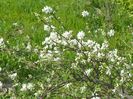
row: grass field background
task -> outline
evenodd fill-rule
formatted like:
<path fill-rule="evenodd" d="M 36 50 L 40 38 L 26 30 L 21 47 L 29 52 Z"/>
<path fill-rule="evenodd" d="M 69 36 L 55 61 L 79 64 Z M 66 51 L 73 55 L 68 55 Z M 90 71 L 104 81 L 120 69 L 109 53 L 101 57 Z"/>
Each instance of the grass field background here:
<path fill-rule="evenodd" d="M 96 1 L 94 0 L 95 2 L 91 4 L 86 0 L 33 0 L 24 0 L 20 1 L 14 0 L 1 0 L 0 3 L 0 34 L 5 37 L 7 38 L 8 36 L 10 37 L 9 39 L 13 38 L 17 39 L 17 37 L 22 39 L 23 35 L 25 38 L 25 35 L 29 35 L 31 36 L 33 41 L 36 42 L 41 43 L 41 42 L 44 38 L 45 32 L 43 30 L 43 24 L 37 21 L 36 17 L 34 16 L 34 12 L 40 13 L 44 5 L 48 5 L 53 7 L 56 9 L 58 16 L 60 16 L 66 27 L 68 27 L 68 30 L 73 30 L 76 32 L 83 29 L 85 26 L 84 20 L 81 18 L 81 14 L 82 10 L 86 9 L 90 11 L 91 14 L 96 13 L 93 11 L 99 11 L 99 14 L 105 14 L 102 16 L 92 17 L 89 25 L 93 32 L 96 28 L 102 28 L 106 30 L 108 30 L 109 29 L 105 27 L 108 27 L 107 24 L 111 24 L 115 25 L 113 27 L 120 33 L 117 33 L 119 38 L 116 39 L 118 39 L 121 37 L 124 42 L 127 43 L 127 42 L 132 39 L 130 37 L 132 29 L 130 30 L 129 30 L 126 28 L 130 25 L 132 25 L 132 18 L 129 18 L 126 11 L 128 11 L 121 6 L 121 5 L 116 8 L 114 7 L 115 8 L 112 7 L 111 23 L 107 21 L 106 20 L 106 7 L 103 6 L 102 3 L 103 0 Z M 12 24 L 17 22 L 19 25 L 20 23 L 20 29 L 22 29 L 23 33 L 21 36 L 17 34 L 13 33 Z"/>

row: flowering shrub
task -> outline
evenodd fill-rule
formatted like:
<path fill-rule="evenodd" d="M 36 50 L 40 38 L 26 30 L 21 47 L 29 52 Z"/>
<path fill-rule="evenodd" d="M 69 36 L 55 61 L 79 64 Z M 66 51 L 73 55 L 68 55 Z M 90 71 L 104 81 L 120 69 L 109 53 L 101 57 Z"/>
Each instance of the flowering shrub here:
<path fill-rule="evenodd" d="M 89 38 L 85 30 L 80 30 L 76 33 L 72 30 L 67 30 L 63 23 L 56 15 L 56 11 L 52 8 L 46 5 L 42 10 L 42 14 L 35 13 L 35 15 L 40 21 L 44 23 L 44 31 L 48 33 L 41 46 L 37 45 L 32 45 L 28 36 L 26 39 L 27 44 L 21 44 L 21 46 L 13 47 L 11 46 L 9 41 L 7 41 L 0 37 L 0 48 L 2 60 L 4 60 L 3 56 L 5 52 L 8 58 L 12 57 L 11 62 L 17 61 L 16 68 L 13 67 L 11 68 L 7 66 L 10 65 L 3 62 L 2 65 L 6 64 L 6 67 L 0 67 L 0 75 L 4 75 L 0 79 L 0 92 L 1 96 L 13 98 L 28 96 L 33 96 L 41 99 L 44 98 L 77 98 L 94 99 L 128 97 L 133 95 L 133 72 L 132 67 L 133 69 L 133 64 L 131 60 L 126 56 L 122 55 L 118 48 L 111 49 L 110 45 L 111 45 L 107 38 L 113 38 L 116 32 L 114 29 L 110 29 L 107 33 L 102 29 L 98 29 L 95 31 L 99 32 L 100 31 L 104 39 L 100 42 L 93 40 L 93 38 L 87 39 Z M 85 19 L 90 15 L 89 11 L 84 10 L 81 14 L 82 18 Z M 57 26 L 54 25 L 54 21 L 58 22 L 59 25 Z M 11 69 L 13 71 L 8 71 Z"/>

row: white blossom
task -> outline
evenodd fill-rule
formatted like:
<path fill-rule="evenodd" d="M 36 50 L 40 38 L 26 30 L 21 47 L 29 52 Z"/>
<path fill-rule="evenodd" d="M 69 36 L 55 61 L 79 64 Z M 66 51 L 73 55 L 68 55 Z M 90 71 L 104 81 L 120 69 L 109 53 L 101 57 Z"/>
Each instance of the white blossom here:
<path fill-rule="evenodd" d="M 89 16 L 89 12 L 84 10 L 82 13 L 82 16 L 85 17 Z"/>
<path fill-rule="evenodd" d="M 93 47 L 93 53 L 97 53 L 100 49 L 100 44 L 96 43 L 95 44 Z"/>
<path fill-rule="evenodd" d="M 29 41 L 26 47 L 27 50 L 30 51 L 32 47 Z"/>
<path fill-rule="evenodd" d="M 50 39 L 54 41 L 56 41 L 58 38 L 57 32 L 51 32 L 50 35 Z"/>
<path fill-rule="evenodd" d="M 47 6 L 46 6 L 42 9 L 42 13 L 43 12 L 47 14 L 51 14 L 53 11 L 53 9 L 51 7 Z"/>
<path fill-rule="evenodd" d="M 23 91 L 27 91 L 27 84 L 22 84 L 22 88 L 19 90 Z"/>
<path fill-rule="evenodd" d="M 111 37 L 114 36 L 115 32 L 112 28 L 107 34 L 107 35 Z"/>
<path fill-rule="evenodd" d="M 68 88 L 69 88 L 72 83 L 68 83 L 63 87 Z"/>
<path fill-rule="evenodd" d="M 34 86 L 32 83 L 28 83 L 26 84 L 22 84 L 22 88 L 19 90 L 23 91 L 32 90 Z"/>
<path fill-rule="evenodd" d="M 39 14 L 35 12 L 34 15 L 37 17 L 39 17 Z"/>
<path fill-rule="evenodd" d="M 18 73 L 12 73 L 14 74 L 10 74 L 9 77 L 13 80 L 16 78 L 17 74 Z"/>
<path fill-rule="evenodd" d="M 53 28 L 53 31 L 56 27 L 52 25 L 50 26 L 52 30 Z"/>
<path fill-rule="evenodd" d="M 104 54 L 99 52 L 97 55 L 98 58 L 103 58 L 105 55 Z"/>
<path fill-rule="evenodd" d="M 102 44 L 101 49 L 103 50 L 108 48 L 108 46 L 109 46 L 107 41 L 104 41 Z"/>
<path fill-rule="evenodd" d="M 39 90 L 35 93 L 34 94 L 35 96 L 39 96 L 42 92 L 43 91 Z"/>
<path fill-rule="evenodd" d="M 18 26 L 18 23 L 14 22 L 16 23 L 11 24 L 14 26 Z"/>
<path fill-rule="evenodd" d="M 85 72 L 86 75 L 89 76 L 92 70 L 93 69 L 87 69 Z"/>
<path fill-rule="evenodd" d="M 0 89 L 2 89 L 3 85 L 3 84 L 0 80 Z"/>
<path fill-rule="evenodd" d="M 63 37 L 67 39 L 71 38 L 72 34 L 72 31 L 65 31 L 62 35 Z"/>
<path fill-rule="evenodd" d="M 4 39 L 2 38 L 0 38 L 0 47 L 4 47 Z"/>
<path fill-rule="evenodd" d="M 84 38 L 85 34 L 83 31 L 81 31 L 77 34 L 77 38 L 80 40 Z"/>
<path fill-rule="evenodd" d="M 65 46 L 68 44 L 66 40 L 64 39 L 63 38 L 61 44 Z"/>
<path fill-rule="evenodd" d="M 50 30 L 50 26 L 45 24 L 44 27 L 44 31 L 45 31 L 49 32 Z"/>
<path fill-rule="evenodd" d="M 73 46 L 77 45 L 77 43 L 78 43 L 76 39 L 72 39 L 71 41 L 70 39 L 70 44 Z"/>
<path fill-rule="evenodd" d="M 94 96 L 90 99 L 102 99 L 96 95 L 99 95 L 96 93 L 95 95 L 93 92 L 92 96 Z"/>
<path fill-rule="evenodd" d="M 91 40 L 87 40 L 87 43 L 88 47 L 92 48 L 95 44 L 95 42 Z"/>
<path fill-rule="evenodd" d="M 47 44 L 49 44 L 50 40 L 50 39 L 51 38 L 47 37 L 46 36 L 45 41 L 42 42 L 42 45 Z"/>
<path fill-rule="evenodd" d="M 82 93 L 86 90 L 86 86 L 82 86 L 84 87 L 80 87 L 81 93 Z"/>
<path fill-rule="evenodd" d="M 115 62 L 118 58 L 117 53 L 117 49 L 116 49 L 112 51 L 109 51 L 108 55 L 107 53 L 107 57 L 111 62 Z"/>
<path fill-rule="evenodd" d="M 111 70 L 108 66 L 106 73 L 107 75 L 111 75 Z"/>
<path fill-rule="evenodd" d="M 2 69 L 0 66 L 0 71 L 1 73 Z"/>
<path fill-rule="evenodd" d="M 38 53 L 38 49 L 36 47 L 34 50 L 35 53 Z"/>
<path fill-rule="evenodd" d="M 92 97 L 94 98 L 90 98 L 93 99 L 102 99 L 99 97 Z"/>
<path fill-rule="evenodd" d="M 90 62 L 91 60 L 91 58 L 89 56 L 87 59 L 87 62 Z"/>
<path fill-rule="evenodd" d="M 131 89 L 133 90 L 133 86 Z"/>
<path fill-rule="evenodd" d="M 27 89 L 32 90 L 34 86 L 32 83 L 28 83 L 27 85 Z"/>
<path fill-rule="evenodd" d="M 58 62 L 61 60 L 58 56 L 56 59 L 55 57 L 53 61 Z"/>

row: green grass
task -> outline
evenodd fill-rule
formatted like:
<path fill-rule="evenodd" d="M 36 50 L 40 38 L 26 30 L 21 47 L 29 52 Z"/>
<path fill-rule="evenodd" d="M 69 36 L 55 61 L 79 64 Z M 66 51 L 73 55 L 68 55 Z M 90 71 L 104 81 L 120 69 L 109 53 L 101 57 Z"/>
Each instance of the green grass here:
<path fill-rule="evenodd" d="M 31 0 L 24 0 L 20 1 L 14 0 L 11 1 L 7 0 L 2 1 L 4 0 L 0 1 L 0 32 L 1 36 L 7 37 L 7 35 L 13 35 L 11 34 L 10 33 L 12 29 L 12 23 L 16 22 L 22 25 L 23 27 L 24 34 L 22 35 L 28 35 L 32 36 L 32 40 L 36 42 L 42 41 L 43 38 L 40 38 L 44 36 L 43 26 L 42 24 L 37 22 L 37 20 L 34 15 L 34 12 L 40 12 L 44 5 L 48 4 L 46 3 L 53 5 L 51 4 L 55 4 L 52 6 L 55 6 L 59 4 L 59 2 L 61 6 L 58 6 L 62 8 L 62 6 L 63 4 L 63 8 L 65 8 L 65 6 L 64 4 L 68 2 L 64 2 L 65 0 L 61 2 L 60 1 L 60 0 L 53 1 L 53 0 L 49 1 L 51 0 L 33 0 L 35 1 Z M 65 10 L 63 13 L 61 13 L 63 17 L 64 15 L 65 17 L 65 12 L 66 14 Z M 59 12 L 61 12 L 59 8 Z M 10 39 L 13 37 L 8 38 Z M 71 24 L 70 21 L 69 23 Z M 63 10 L 63 9 L 60 9 L 62 10 Z M 67 6 L 68 8 L 68 5 Z"/>
<path fill-rule="evenodd" d="M 43 23 L 37 21 L 36 17 L 34 16 L 34 12 L 41 13 L 41 10 L 46 4 L 55 8 L 57 12 L 57 15 L 61 17 L 61 19 L 68 30 L 73 30 L 75 34 L 79 31 L 83 29 L 84 29 L 85 25 L 84 20 L 85 19 L 81 18 L 81 13 L 83 9 L 89 10 L 91 16 L 89 20 L 89 25 L 88 25 L 92 33 L 93 34 L 89 35 L 90 39 L 94 39 L 99 41 L 101 39 L 96 39 L 100 37 L 100 35 L 97 37 L 93 32 L 98 28 L 102 28 L 107 31 L 108 29 L 112 27 L 116 29 L 117 31 L 116 37 L 109 41 L 111 42 L 113 46 L 111 47 L 116 47 L 123 50 L 123 47 L 126 47 L 125 51 L 130 50 L 131 50 L 131 46 L 129 46 L 132 38 L 131 33 L 132 29 L 128 29 L 128 27 L 131 23 L 132 26 L 132 18 L 130 18 L 127 14 L 127 12 L 122 5 L 115 6 L 111 6 L 111 12 L 110 21 L 106 20 L 107 15 L 106 10 L 107 10 L 103 3 L 104 0 L 95 1 L 92 3 L 90 3 L 86 0 L 36 0 L 23 0 L 19 1 L 15 0 L 1 0 L 0 3 L 0 36 L 1 36 L 12 42 L 16 43 L 16 40 L 18 43 L 24 40 L 26 35 L 29 35 L 33 43 L 36 43 L 40 45 L 44 38 L 48 34 L 43 31 Z M 19 35 L 14 29 L 13 31 L 12 25 L 15 21 L 16 22 L 21 26 L 19 28 L 23 31 L 23 35 Z M 98 15 L 94 17 L 92 16 L 98 11 L 99 11 L 99 15 Z M 108 24 L 112 24 L 111 27 L 108 27 Z M 57 21 L 55 25 L 59 25 L 57 23 Z"/>

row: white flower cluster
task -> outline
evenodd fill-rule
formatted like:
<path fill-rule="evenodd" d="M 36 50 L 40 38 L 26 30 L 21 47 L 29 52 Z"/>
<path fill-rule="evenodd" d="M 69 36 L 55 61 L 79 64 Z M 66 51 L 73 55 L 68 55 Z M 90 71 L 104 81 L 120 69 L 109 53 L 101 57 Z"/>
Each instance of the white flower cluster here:
<path fill-rule="evenodd" d="M 72 31 L 66 31 L 61 35 L 60 35 L 56 32 L 51 32 L 49 37 L 46 38 L 44 42 L 41 43 L 46 46 L 43 48 L 46 49 L 40 52 L 40 57 L 42 58 L 46 57 L 44 58 L 51 59 L 54 55 L 52 54 L 56 54 L 56 56 L 61 56 L 59 55 L 61 54 L 60 50 L 59 50 L 57 45 L 60 44 L 64 46 L 71 45 L 69 46 L 74 46 L 78 45 L 81 46 L 76 39 L 71 39 L 72 37 Z M 83 31 L 79 32 L 77 35 L 77 39 L 81 39 L 80 40 L 84 38 L 85 35 Z M 60 58 L 59 57 L 55 59 L 53 60 L 60 60 Z M 49 50 L 54 48 L 52 47 L 55 46 L 54 49 L 55 50 Z M 47 51 L 45 50 L 48 49 Z"/>
<path fill-rule="evenodd" d="M 32 90 L 34 87 L 33 83 L 29 83 L 25 84 L 22 84 L 21 92 L 22 91 Z"/>
<path fill-rule="evenodd" d="M 63 87 L 68 88 L 72 85 L 72 83 L 68 83 Z"/>
<path fill-rule="evenodd" d="M 93 99 L 102 99 L 99 97 L 92 97 L 94 98 L 90 98 Z"/>
<path fill-rule="evenodd" d="M 85 34 L 83 31 L 81 31 L 77 34 L 77 38 L 80 40 L 84 38 Z"/>
<path fill-rule="evenodd" d="M 4 48 L 5 46 L 4 39 L 2 38 L 0 38 L 0 48 Z"/>
<path fill-rule="evenodd" d="M 82 13 L 82 16 L 85 17 L 89 16 L 89 12 L 84 10 Z"/>
<path fill-rule="evenodd" d="M 55 27 L 52 25 L 50 26 L 45 24 L 44 27 L 44 31 L 50 32 L 50 30 L 54 31 Z"/>
<path fill-rule="evenodd" d="M 46 62 L 51 61 L 51 62 L 54 61 L 55 62 L 60 63 L 65 59 L 62 57 L 66 50 L 70 52 L 76 53 L 75 54 L 74 62 L 73 60 L 71 63 L 71 64 L 70 68 L 76 70 L 79 68 L 82 68 L 80 67 L 85 66 L 85 69 L 83 75 L 85 75 L 89 77 L 92 77 L 94 72 L 98 72 L 100 71 L 95 71 L 95 68 L 93 67 L 97 66 L 104 75 L 99 75 L 101 76 L 105 76 L 105 73 L 107 78 L 116 72 L 113 71 L 118 71 L 122 69 L 120 68 L 125 68 L 124 72 L 126 72 L 126 74 L 121 71 L 120 76 L 121 74 L 121 79 L 118 77 L 119 78 L 115 77 L 116 81 L 119 79 L 118 83 L 120 84 L 131 78 L 133 76 L 127 76 L 132 74 L 131 73 L 129 70 L 130 66 L 130 64 L 124 64 L 126 63 L 126 59 L 118 55 L 118 50 L 116 49 L 110 51 L 108 41 L 105 40 L 102 44 L 100 44 L 92 40 L 86 40 L 85 35 L 86 34 L 82 31 L 78 32 L 76 38 L 72 35 L 72 31 L 66 31 L 63 33 L 51 32 L 49 37 L 46 37 L 44 42 L 43 43 L 44 47 L 43 49 L 40 53 L 40 58 L 41 60 Z M 82 92 L 84 89 L 85 88 L 82 88 Z M 90 66 L 90 67 L 87 66 L 91 65 Z M 94 76 L 93 78 L 95 79 Z"/>
<path fill-rule="evenodd" d="M 85 71 L 85 75 L 89 76 L 92 70 L 93 69 L 88 69 Z"/>
<path fill-rule="evenodd" d="M 3 84 L 0 80 L 0 89 L 2 89 L 3 85 Z"/>
<path fill-rule="evenodd" d="M 14 26 L 18 26 L 18 23 L 14 22 L 16 23 L 11 24 Z"/>
<path fill-rule="evenodd" d="M 115 32 L 112 28 L 107 34 L 107 35 L 111 37 L 114 36 Z"/>
<path fill-rule="evenodd" d="M 82 31 L 81 30 L 78 34 L 77 32 L 77 39 L 71 39 L 73 38 L 72 35 L 72 31 L 65 31 L 64 33 L 60 34 L 56 32 L 51 32 L 49 37 L 46 38 L 44 42 L 41 43 L 44 45 L 45 45 L 44 48 L 45 49 L 40 52 L 40 57 L 45 57 L 47 59 L 52 59 L 49 57 L 60 56 L 61 52 L 65 49 L 62 49 L 62 51 L 58 47 L 59 45 L 70 48 L 70 49 L 74 49 L 77 53 L 76 54 L 75 60 L 78 64 L 78 62 L 86 63 L 91 61 L 92 60 L 99 60 L 106 59 L 111 62 L 116 62 L 117 64 L 121 64 L 118 62 L 121 62 L 125 59 L 121 57 L 118 57 L 117 53 L 117 49 L 116 49 L 112 51 L 108 51 L 107 53 L 108 47 L 109 46 L 107 41 L 104 41 L 101 45 L 92 40 L 90 40 L 84 41 L 85 33 Z M 86 58 L 88 59 L 85 59 L 82 57 L 86 55 L 87 56 Z M 61 57 L 58 57 L 58 61 L 60 58 Z M 53 50 L 50 50 L 51 49 Z"/>
<path fill-rule="evenodd" d="M 0 71 L 1 73 L 2 69 L 0 66 Z"/>
<path fill-rule="evenodd" d="M 53 9 L 51 7 L 47 6 L 46 6 L 42 9 L 42 13 L 43 12 L 47 14 L 49 14 L 53 13 Z"/>
<path fill-rule="evenodd" d="M 14 74 L 10 74 L 9 77 L 13 80 L 16 78 L 17 74 L 18 73 L 12 73 Z"/>
<path fill-rule="evenodd" d="M 62 35 L 64 38 L 68 39 L 72 37 L 72 31 L 65 31 Z"/>
<path fill-rule="evenodd" d="M 50 27 L 48 25 L 44 25 L 44 31 L 50 31 Z"/>
<path fill-rule="evenodd" d="M 29 42 L 28 42 L 26 47 L 27 51 L 31 51 L 32 47 L 31 43 Z"/>

